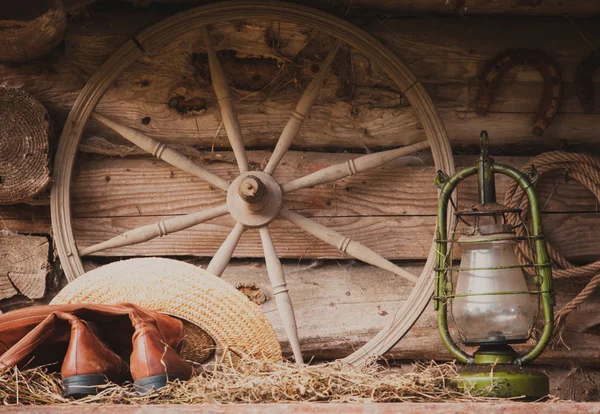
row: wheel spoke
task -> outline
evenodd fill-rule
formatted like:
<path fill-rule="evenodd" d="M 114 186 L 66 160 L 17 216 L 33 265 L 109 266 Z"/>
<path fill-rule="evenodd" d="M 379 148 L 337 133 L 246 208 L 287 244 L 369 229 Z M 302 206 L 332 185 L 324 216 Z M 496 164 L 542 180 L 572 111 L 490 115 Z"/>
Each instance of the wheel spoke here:
<path fill-rule="evenodd" d="M 268 273 L 272 286 L 278 310 L 287 336 L 290 342 L 295 360 L 297 364 L 303 364 L 303 359 L 301 351 L 297 329 L 297 325 L 291 300 L 280 261 L 275 249 L 268 226 L 264 226 L 259 229 L 265 257 Z"/>
<path fill-rule="evenodd" d="M 319 71 L 311 81 L 298 102 L 296 108 L 292 113 L 280 136 L 273 153 L 263 171 L 268 174 L 273 174 L 277 166 L 289 148 L 293 140 L 298 133 L 302 124 L 315 102 L 322 87 L 327 74 L 342 43 L 341 41 L 337 40 L 323 63 Z"/>
<path fill-rule="evenodd" d="M 183 154 L 167 146 L 163 143 L 138 131 L 115 122 L 95 112 L 92 112 L 92 117 L 121 135 L 126 139 L 157 158 L 162 160 L 182 170 L 198 177 L 218 188 L 227 191 L 229 183 L 225 180 L 210 172 L 187 157 Z"/>
<path fill-rule="evenodd" d="M 202 211 L 175 217 L 158 222 L 153 224 L 142 226 L 119 235 L 108 240 L 79 250 L 79 255 L 83 256 L 112 248 L 132 245 L 141 243 L 162 236 L 180 231 L 201 223 L 226 214 L 228 211 L 225 205 Z"/>
<path fill-rule="evenodd" d="M 414 283 L 418 283 L 418 277 L 392 263 L 367 247 L 329 228 L 303 216 L 286 209 L 282 209 L 280 215 L 308 233 L 337 248 L 341 251 L 364 262 L 378 267 L 391 272 L 408 280 Z"/>
<path fill-rule="evenodd" d="M 401 148 L 366 155 L 338 164 L 320 170 L 282 185 L 283 192 L 286 193 L 342 179 L 349 176 L 368 171 L 392 161 L 400 157 L 405 156 L 429 147 L 430 145 L 429 141 L 424 141 L 419 143 Z"/>
<path fill-rule="evenodd" d="M 238 164 L 239 169 L 241 173 L 245 172 L 249 170 L 249 166 L 245 150 L 242 131 L 230 92 L 227 80 L 217 54 L 211 41 L 209 29 L 207 26 L 203 26 L 203 34 L 209 62 L 209 68 L 212 80 L 212 86 L 217 98 L 226 132 Z"/>
<path fill-rule="evenodd" d="M 217 276 L 221 276 L 224 270 L 228 264 L 242 235 L 246 229 L 242 224 L 237 223 L 211 260 L 207 268 L 208 272 Z"/>

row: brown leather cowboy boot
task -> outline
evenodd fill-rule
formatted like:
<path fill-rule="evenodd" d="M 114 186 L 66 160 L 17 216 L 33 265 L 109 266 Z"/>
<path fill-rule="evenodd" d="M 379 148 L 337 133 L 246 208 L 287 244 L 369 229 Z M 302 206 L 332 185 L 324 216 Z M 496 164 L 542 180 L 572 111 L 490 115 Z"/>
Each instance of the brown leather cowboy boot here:
<path fill-rule="evenodd" d="M 170 381 L 175 379 L 188 380 L 193 374 L 193 368 L 179 356 L 177 352 L 168 344 L 158 328 L 155 320 L 146 318 L 133 319 L 133 314 L 129 314 L 135 329 L 132 339 L 133 351 L 130 358 L 130 370 L 133 378 L 136 391 L 142 394 L 164 387 Z"/>
<path fill-rule="evenodd" d="M 105 305 L 99 304 L 75 304 L 73 305 L 40 305 L 16 310 L 0 315 L 0 374 L 20 363 L 25 363 L 29 366 L 47 365 L 62 359 L 68 347 L 71 331 L 69 324 L 57 316 L 59 312 L 72 314 L 79 318 L 92 322 L 102 334 L 103 341 L 126 361 L 132 353 L 132 336 L 134 332 L 133 322 L 141 317 L 129 315 L 142 315 L 150 320 L 154 320 L 167 343 L 174 349 L 180 348 L 184 335 L 183 323 L 178 319 L 149 310 L 143 310 L 132 304 Z"/>
<path fill-rule="evenodd" d="M 57 316 L 68 321 L 71 327 L 71 332 L 69 344 L 61 369 L 61 374 L 64 390 L 64 396 L 80 397 L 99 393 L 97 388 L 110 382 L 117 382 L 126 368 L 122 359 L 98 338 L 97 328 L 91 322 L 80 319 L 72 314 L 57 312 Z"/>
<path fill-rule="evenodd" d="M 167 378 L 189 378 L 191 368 L 178 357 L 176 352 L 181 346 L 184 335 L 183 323 L 178 319 L 149 310 L 144 310 L 132 304 L 104 305 L 97 304 L 76 304 L 72 305 L 46 305 L 17 310 L 0 316 L 0 374 L 18 364 L 25 363 L 29 366 L 44 365 L 61 360 L 66 353 L 67 349 L 73 347 L 67 360 L 75 362 L 64 365 L 63 377 L 67 378 L 88 373 L 90 369 L 81 370 L 77 365 L 83 355 L 76 345 L 84 343 L 94 343 L 98 345 L 85 348 L 93 350 L 88 354 L 97 358 L 105 353 L 97 335 L 86 335 L 94 325 L 102 334 L 102 340 L 124 360 L 131 358 L 134 364 L 135 379 L 143 379 L 153 376 L 167 376 Z M 89 322 L 84 326 L 76 323 L 68 323 L 71 317 Z M 132 357 L 133 346 L 140 347 Z M 109 369 L 109 373 L 104 375 L 111 378 L 113 369 Z M 156 360 L 163 370 L 157 371 Z M 168 344 L 166 353 L 164 343 Z M 159 388 L 155 384 L 151 387 Z"/>

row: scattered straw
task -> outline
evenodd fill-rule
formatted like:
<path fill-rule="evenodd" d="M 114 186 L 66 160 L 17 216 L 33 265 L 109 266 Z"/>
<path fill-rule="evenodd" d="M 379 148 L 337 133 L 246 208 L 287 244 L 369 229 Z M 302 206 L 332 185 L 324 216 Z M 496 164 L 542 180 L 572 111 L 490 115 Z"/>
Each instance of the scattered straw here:
<path fill-rule="evenodd" d="M 136 394 L 131 384 L 119 385 L 109 384 L 97 395 L 75 400 L 62 398 L 59 374 L 50 372 L 47 368 L 34 368 L 23 371 L 15 370 L 0 376 L 0 400 L 5 404 L 74 404 L 97 403 L 132 404 L 265 403 L 318 402 L 405 402 L 490 401 L 491 398 L 478 397 L 459 390 L 451 380 L 457 376 L 454 364 L 416 363 L 407 371 L 391 369 L 375 364 L 361 368 L 350 367 L 339 362 L 317 365 L 297 366 L 291 363 L 268 363 L 257 361 L 247 361 L 235 367 L 223 364 L 186 382 L 175 382 L 150 395 L 140 396 Z"/>

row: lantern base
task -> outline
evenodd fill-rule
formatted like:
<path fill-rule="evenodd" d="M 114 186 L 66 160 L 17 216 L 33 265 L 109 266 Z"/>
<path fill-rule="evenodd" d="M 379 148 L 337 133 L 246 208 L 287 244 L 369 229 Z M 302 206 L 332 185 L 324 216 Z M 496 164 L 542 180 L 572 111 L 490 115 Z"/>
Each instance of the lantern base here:
<path fill-rule="evenodd" d="M 541 372 L 533 369 L 510 365 L 470 365 L 459 370 L 460 377 L 457 381 L 459 388 L 474 394 L 484 396 L 506 398 L 523 397 L 527 400 L 536 400 L 546 397 L 550 391 L 548 376 Z"/>

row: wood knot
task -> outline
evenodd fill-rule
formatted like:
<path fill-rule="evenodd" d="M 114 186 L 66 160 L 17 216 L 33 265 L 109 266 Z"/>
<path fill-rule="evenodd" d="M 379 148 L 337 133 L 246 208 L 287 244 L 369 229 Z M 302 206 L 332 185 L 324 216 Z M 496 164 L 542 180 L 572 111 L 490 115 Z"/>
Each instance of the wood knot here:
<path fill-rule="evenodd" d="M 235 285 L 237 290 L 243 293 L 253 302 L 259 305 L 264 304 L 267 300 L 266 294 L 264 292 L 260 287 L 258 283 L 254 282 L 240 282 Z"/>
<path fill-rule="evenodd" d="M 207 104 L 205 99 L 197 97 L 186 98 L 186 97 L 179 95 L 180 96 L 175 96 L 169 99 L 167 106 L 171 109 L 174 110 L 183 115 L 190 114 L 197 114 L 203 112 L 207 110 Z"/>
<path fill-rule="evenodd" d="M 572 379 L 571 384 L 572 393 L 571 398 L 575 401 L 581 401 L 585 402 L 594 401 L 598 401 L 599 391 L 597 385 L 588 374 L 583 373 L 577 378 Z"/>

